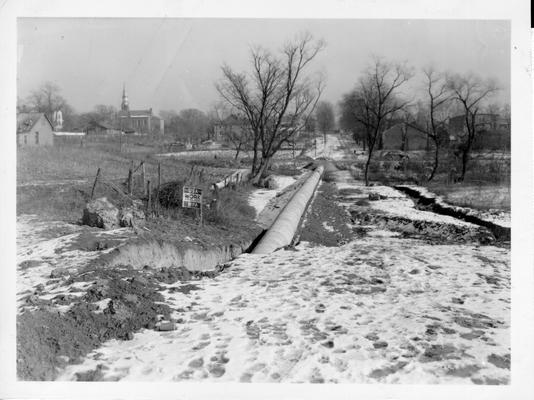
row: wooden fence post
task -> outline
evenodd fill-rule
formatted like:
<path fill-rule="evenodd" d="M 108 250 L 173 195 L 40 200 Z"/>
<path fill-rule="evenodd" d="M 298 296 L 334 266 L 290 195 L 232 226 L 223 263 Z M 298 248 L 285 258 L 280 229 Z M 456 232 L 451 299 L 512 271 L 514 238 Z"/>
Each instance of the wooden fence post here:
<path fill-rule="evenodd" d="M 162 163 L 158 162 L 158 177 L 157 184 L 156 203 L 156 207 L 158 215 L 159 217 L 160 205 L 159 199 L 160 197 L 161 179 L 161 164 Z"/>
<path fill-rule="evenodd" d="M 90 199 L 92 200 L 94 195 L 95 190 L 99 176 L 101 171 L 100 167 L 99 167 L 96 174 L 94 182 L 92 188 L 91 195 Z"/>
<path fill-rule="evenodd" d="M 191 184 L 192 180 L 192 179 L 195 166 L 193 165 L 192 165 L 189 175 L 189 180 Z"/>
<path fill-rule="evenodd" d="M 133 159 L 130 163 L 130 166 L 128 174 L 128 181 L 127 186 L 129 196 L 130 195 L 132 195 L 134 187 L 133 182 Z"/>
<path fill-rule="evenodd" d="M 150 214 L 151 206 L 151 184 L 149 179 L 147 182 L 147 212 L 146 210 L 147 216 Z"/>
<path fill-rule="evenodd" d="M 143 192 L 145 189 L 145 184 L 146 186 L 145 177 L 145 165 L 143 160 L 141 163 L 141 176 Z"/>

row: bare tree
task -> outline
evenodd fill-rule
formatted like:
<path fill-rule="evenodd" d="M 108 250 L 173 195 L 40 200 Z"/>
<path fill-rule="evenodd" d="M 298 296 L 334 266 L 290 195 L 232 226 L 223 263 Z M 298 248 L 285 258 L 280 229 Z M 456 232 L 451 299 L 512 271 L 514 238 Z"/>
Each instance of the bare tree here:
<path fill-rule="evenodd" d="M 426 107 L 420 107 L 421 117 L 414 120 L 408 120 L 407 125 L 425 134 L 434 143 L 434 160 L 431 172 L 427 179 L 431 181 L 434 177 L 439 165 L 439 153 L 444 141 L 446 123 L 448 115 L 446 105 L 451 99 L 451 93 L 448 88 L 447 82 L 444 76 L 438 73 L 431 68 L 427 68 L 423 70 L 426 80 L 427 103 Z"/>
<path fill-rule="evenodd" d="M 389 63 L 379 58 L 375 58 L 372 64 L 360 79 L 355 91 L 355 103 L 354 118 L 365 127 L 368 157 L 365 166 L 365 184 L 369 185 L 368 176 L 368 172 L 373 152 L 380 136 L 385 128 L 385 123 L 388 117 L 405 108 L 410 102 L 401 100 L 397 94 L 399 88 L 412 77 L 412 73 L 404 65 Z"/>
<path fill-rule="evenodd" d="M 324 143 L 326 146 L 326 133 L 331 130 L 335 128 L 335 118 L 334 111 L 333 107 L 331 103 L 326 101 L 322 101 L 317 104 L 315 113 L 318 129 L 323 133 Z"/>
<path fill-rule="evenodd" d="M 66 101 L 60 94 L 60 89 L 58 85 L 52 82 L 45 82 L 38 89 L 31 92 L 27 100 L 28 103 L 34 111 L 45 113 L 50 119 L 55 111 L 62 109 L 67 105 Z"/>
<path fill-rule="evenodd" d="M 464 115 L 464 126 L 465 130 L 461 135 L 462 142 L 459 147 L 461 153 L 462 167 L 461 175 L 458 180 L 462 182 L 465 178 L 468 163 L 473 143 L 478 132 L 477 125 L 477 116 L 484 101 L 495 92 L 499 89 L 494 82 L 490 80 L 484 81 L 478 76 L 472 74 L 464 75 L 449 75 L 447 78 L 447 88 L 452 92 L 452 96 L 461 107 Z"/>
<path fill-rule="evenodd" d="M 55 111 L 61 110 L 63 115 L 64 123 L 63 125 L 64 129 L 68 129 L 72 127 L 74 118 L 74 111 L 65 99 L 61 95 L 61 90 L 59 86 L 52 82 L 45 82 L 36 90 L 32 91 L 26 100 L 28 107 L 32 111 L 45 113 L 51 121 Z"/>
<path fill-rule="evenodd" d="M 222 66 L 223 78 L 216 86 L 219 93 L 236 115 L 246 120 L 252 134 L 253 159 L 252 164 L 252 180 L 255 184 L 265 175 L 273 156 L 282 146 L 303 129 L 309 117 L 313 112 L 323 88 L 322 79 L 313 81 L 303 73 L 325 44 L 321 41 L 315 42 L 310 34 L 305 33 L 295 40 L 286 44 L 278 57 L 264 48 L 256 47 L 251 50 L 252 71 L 248 73 L 236 73 L 227 65 Z"/>

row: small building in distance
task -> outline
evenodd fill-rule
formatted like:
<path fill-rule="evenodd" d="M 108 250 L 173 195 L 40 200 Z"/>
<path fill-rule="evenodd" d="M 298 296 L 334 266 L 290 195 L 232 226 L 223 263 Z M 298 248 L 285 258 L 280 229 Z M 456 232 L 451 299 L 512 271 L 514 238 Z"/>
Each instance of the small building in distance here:
<path fill-rule="evenodd" d="M 213 129 L 212 137 L 209 139 L 220 142 L 225 142 L 232 141 L 231 139 L 245 134 L 249 128 L 248 127 L 247 122 L 241 119 L 237 115 L 232 114 L 226 118 L 218 123 L 214 124 Z"/>
<path fill-rule="evenodd" d="M 497 114 L 483 113 L 478 113 L 475 118 L 475 126 L 476 132 L 475 140 L 473 144 L 473 149 L 478 150 L 486 149 L 489 150 L 509 150 L 511 145 L 511 128 L 510 119 L 505 118 Z M 462 114 L 449 118 L 448 127 L 451 141 L 456 143 L 461 142 L 463 137 L 467 134 L 467 128 L 465 122 L 465 115 Z"/>
<path fill-rule="evenodd" d="M 85 130 L 86 130 L 87 135 L 91 136 L 92 135 L 118 135 L 123 134 L 121 130 L 117 129 L 110 124 L 106 122 L 91 121 L 87 126 Z"/>
<path fill-rule="evenodd" d="M 400 150 L 404 151 L 417 150 L 426 150 L 430 149 L 431 144 L 427 135 L 420 131 L 404 123 L 397 123 L 382 133 L 382 145 L 384 150 Z"/>
<path fill-rule="evenodd" d="M 125 85 L 123 89 L 121 108 L 117 115 L 118 123 L 118 128 L 122 131 L 129 134 L 137 133 L 140 134 L 153 134 L 160 135 L 164 134 L 164 120 L 153 114 L 152 108 L 145 110 L 130 110 L 129 105 L 129 101 L 126 92 Z"/>
<path fill-rule="evenodd" d="M 29 113 L 19 113 L 17 117 L 17 145 L 22 147 L 29 146 L 46 146 L 54 144 L 54 128 L 51 122 L 44 113 L 31 112 Z"/>

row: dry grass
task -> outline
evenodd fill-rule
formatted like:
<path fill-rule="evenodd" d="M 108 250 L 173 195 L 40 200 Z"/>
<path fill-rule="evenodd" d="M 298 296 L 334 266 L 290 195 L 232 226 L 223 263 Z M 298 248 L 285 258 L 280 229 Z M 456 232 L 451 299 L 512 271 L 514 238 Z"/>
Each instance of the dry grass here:
<path fill-rule="evenodd" d="M 145 161 L 146 177 L 154 182 L 157 175 L 157 165 L 160 161 L 162 168 L 162 182 L 173 180 L 179 177 L 187 176 L 191 169 L 191 164 L 171 158 L 158 160 L 151 158 L 150 154 L 128 153 L 119 153 L 91 147 L 66 147 L 62 148 L 53 147 L 27 148 L 17 150 L 17 180 L 19 184 L 37 181 L 53 181 L 87 179 L 93 179 L 99 166 L 104 176 L 109 179 L 126 179 L 132 159 L 136 167 L 140 161 Z M 231 169 L 204 167 L 204 176 L 207 181 L 214 182 L 231 173 Z"/>
<path fill-rule="evenodd" d="M 446 202 L 454 205 L 484 210 L 493 209 L 510 210 L 510 186 L 507 184 L 494 184 L 482 183 L 476 184 L 467 182 L 462 184 L 443 184 L 433 183 L 428 186 L 429 190 L 442 196 Z"/>
<path fill-rule="evenodd" d="M 30 148 L 19 149 L 17 156 L 17 213 L 38 214 L 46 218 L 52 218 L 74 222 L 80 218 L 82 209 L 90 196 L 92 184 L 98 167 L 101 167 L 101 176 L 107 181 L 111 181 L 117 186 L 124 186 L 132 160 L 134 161 L 134 168 L 138 166 L 141 160 L 145 161 L 145 179 L 151 181 L 152 187 L 156 186 L 158 162 L 161 162 L 161 184 L 177 180 L 186 181 L 190 175 L 194 165 L 175 159 L 166 159 L 158 160 L 132 153 L 116 153 L 113 148 L 108 151 L 91 147 L 65 146 L 61 148 L 54 147 Z M 234 169 L 205 167 L 194 168 L 202 173 L 202 179 L 206 187 L 228 175 Z M 106 197 L 115 204 L 120 205 L 125 199 L 105 185 L 100 184 L 96 186 L 95 197 Z M 134 177 L 136 197 L 144 197 L 141 189 L 140 169 Z"/>

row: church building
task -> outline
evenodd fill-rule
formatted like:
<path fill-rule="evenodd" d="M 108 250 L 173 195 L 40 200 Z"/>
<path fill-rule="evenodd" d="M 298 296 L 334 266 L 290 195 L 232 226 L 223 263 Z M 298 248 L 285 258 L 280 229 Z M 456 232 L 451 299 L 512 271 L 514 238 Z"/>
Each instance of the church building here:
<path fill-rule="evenodd" d="M 125 87 L 124 85 L 122 97 L 121 109 L 117 114 L 119 129 L 130 134 L 164 134 L 164 120 L 153 114 L 152 109 L 144 110 L 130 110 L 128 97 L 127 96 Z"/>

